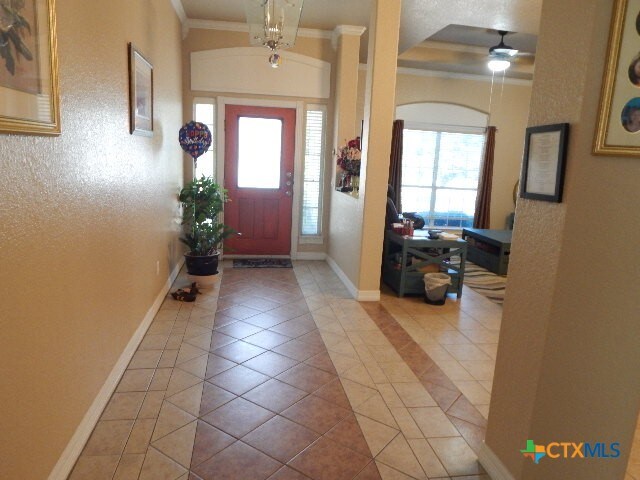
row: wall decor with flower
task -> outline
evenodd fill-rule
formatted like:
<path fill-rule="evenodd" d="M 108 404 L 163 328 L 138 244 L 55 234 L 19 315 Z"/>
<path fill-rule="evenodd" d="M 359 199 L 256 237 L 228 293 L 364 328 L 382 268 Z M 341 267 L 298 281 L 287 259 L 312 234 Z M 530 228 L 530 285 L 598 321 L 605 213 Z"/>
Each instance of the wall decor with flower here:
<path fill-rule="evenodd" d="M 336 162 L 337 166 L 336 175 L 336 190 L 353 194 L 357 194 L 359 189 L 359 182 L 361 162 L 361 150 L 360 137 L 356 137 L 338 149 Z"/>

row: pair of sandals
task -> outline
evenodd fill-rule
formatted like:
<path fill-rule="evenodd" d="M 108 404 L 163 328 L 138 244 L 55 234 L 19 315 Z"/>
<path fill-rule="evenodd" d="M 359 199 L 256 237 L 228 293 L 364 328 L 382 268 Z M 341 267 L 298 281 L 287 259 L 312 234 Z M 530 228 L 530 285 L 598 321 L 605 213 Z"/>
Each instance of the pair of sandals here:
<path fill-rule="evenodd" d="M 171 296 L 176 300 L 184 302 L 194 302 L 198 293 L 200 293 L 195 282 L 193 282 L 190 288 L 183 289 L 179 289 L 171 293 Z"/>

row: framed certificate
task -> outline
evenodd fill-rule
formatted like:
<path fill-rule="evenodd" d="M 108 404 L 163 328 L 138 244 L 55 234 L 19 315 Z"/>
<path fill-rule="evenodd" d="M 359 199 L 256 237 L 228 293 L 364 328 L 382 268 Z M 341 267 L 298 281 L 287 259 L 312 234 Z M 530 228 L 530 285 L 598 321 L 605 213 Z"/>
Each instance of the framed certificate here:
<path fill-rule="evenodd" d="M 522 170 L 520 184 L 520 197 L 525 198 L 560 203 L 562 199 L 562 194 L 569 127 L 568 123 L 557 124 L 526 128 L 526 135 Z"/>

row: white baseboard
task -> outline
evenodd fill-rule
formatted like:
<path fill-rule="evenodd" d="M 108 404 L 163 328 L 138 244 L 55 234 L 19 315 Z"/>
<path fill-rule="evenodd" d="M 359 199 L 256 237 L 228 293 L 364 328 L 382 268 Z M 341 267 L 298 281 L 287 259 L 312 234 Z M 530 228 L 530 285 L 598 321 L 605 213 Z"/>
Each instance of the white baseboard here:
<path fill-rule="evenodd" d="M 380 290 L 359 290 L 356 299 L 363 302 L 373 302 L 380 301 Z"/>
<path fill-rule="evenodd" d="M 515 480 L 515 478 L 504 465 L 491 449 L 483 442 L 478 455 L 478 460 L 493 480 Z"/>
<path fill-rule="evenodd" d="M 327 254 L 324 252 L 297 252 L 295 256 L 291 256 L 293 260 L 310 260 L 314 261 L 316 260 L 323 261 L 327 259 Z"/>
<path fill-rule="evenodd" d="M 181 258 L 172 272 L 122 353 L 76 430 L 49 476 L 47 480 L 65 480 L 69 475 L 82 451 L 110 398 L 118 384 L 128 365 L 160 307 L 184 263 L 184 258 Z"/>

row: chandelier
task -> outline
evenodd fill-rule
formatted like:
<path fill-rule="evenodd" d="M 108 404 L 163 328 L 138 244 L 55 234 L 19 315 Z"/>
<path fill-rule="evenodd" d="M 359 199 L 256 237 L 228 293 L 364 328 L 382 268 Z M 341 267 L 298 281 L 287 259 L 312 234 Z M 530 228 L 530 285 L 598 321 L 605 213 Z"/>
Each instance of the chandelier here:
<path fill-rule="evenodd" d="M 292 47 L 295 43 L 300 17 L 304 0 L 244 0 L 251 45 L 264 45 L 271 51 L 269 62 L 272 67 L 276 68 L 280 65 L 281 59 L 278 50 Z"/>

